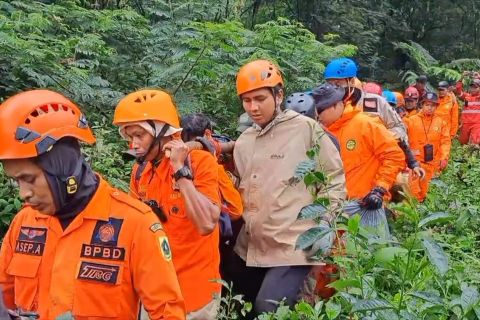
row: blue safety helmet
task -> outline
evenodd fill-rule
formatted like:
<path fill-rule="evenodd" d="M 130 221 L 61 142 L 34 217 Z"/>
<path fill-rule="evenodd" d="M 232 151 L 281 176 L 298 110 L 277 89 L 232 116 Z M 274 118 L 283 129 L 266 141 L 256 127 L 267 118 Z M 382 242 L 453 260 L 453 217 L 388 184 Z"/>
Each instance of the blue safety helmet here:
<path fill-rule="evenodd" d="M 382 95 L 390 105 L 395 106 L 397 105 L 397 100 L 396 96 L 392 91 L 388 90 L 384 90 L 382 93 Z"/>
<path fill-rule="evenodd" d="M 356 77 L 358 69 L 354 61 L 348 58 L 339 58 L 331 61 L 326 67 L 324 74 L 324 79 L 342 79 Z"/>

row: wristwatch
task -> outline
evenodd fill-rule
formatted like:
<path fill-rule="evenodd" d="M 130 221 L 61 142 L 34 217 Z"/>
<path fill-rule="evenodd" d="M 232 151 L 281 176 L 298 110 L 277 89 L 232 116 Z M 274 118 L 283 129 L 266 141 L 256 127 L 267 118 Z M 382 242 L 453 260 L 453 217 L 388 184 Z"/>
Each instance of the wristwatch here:
<path fill-rule="evenodd" d="M 183 167 L 175 172 L 173 176 L 176 182 L 177 181 L 180 179 L 185 178 L 191 180 L 193 180 L 193 176 L 190 169 L 186 166 L 183 166 Z"/>

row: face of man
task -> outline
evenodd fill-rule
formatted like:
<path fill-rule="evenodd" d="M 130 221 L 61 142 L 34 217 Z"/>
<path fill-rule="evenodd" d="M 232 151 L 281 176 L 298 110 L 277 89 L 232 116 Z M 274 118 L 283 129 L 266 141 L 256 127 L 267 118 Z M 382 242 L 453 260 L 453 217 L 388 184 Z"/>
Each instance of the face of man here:
<path fill-rule="evenodd" d="M 424 114 L 429 116 L 433 115 L 436 109 L 437 105 L 436 103 L 429 101 L 427 101 L 422 104 L 422 109 Z"/>
<path fill-rule="evenodd" d="M 352 86 L 354 85 L 348 80 L 350 79 L 327 79 L 326 81 L 331 84 L 341 87 L 345 88 L 349 86 L 349 82 L 351 87 Z"/>
<path fill-rule="evenodd" d="M 283 91 L 278 92 L 276 96 L 274 97 L 270 88 L 262 88 L 255 90 L 242 94 L 241 97 L 243 107 L 254 123 L 263 128 L 269 123 L 271 122 L 274 116 L 276 107 L 280 105 L 283 99 Z"/>
<path fill-rule="evenodd" d="M 474 95 L 476 95 L 480 93 L 480 87 L 475 85 L 471 85 L 470 88 L 470 93 Z"/>
<path fill-rule="evenodd" d="M 15 180 L 19 187 L 19 193 L 26 206 L 30 206 L 35 210 L 47 215 L 54 215 L 56 211 L 55 201 L 43 171 L 32 159 L 17 159 L 13 160 L 5 160 L 2 162 L 6 175 Z"/>
<path fill-rule="evenodd" d="M 320 111 L 317 116 L 317 120 L 323 125 L 326 127 L 330 126 L 332 124 L 339 119 L 342 115 L 344 110 L 344 106 L 342 102 L 338 102 L 338 103 L 330 107 Z"/>
<path fill-rule="evenodd" d="M 438 91 L 439 97 L 444 97 L 448 95 L 448 92 L 447 88 L 439 88 Z"/>
<path fill-rule="evenodd" d="M 148 153 L 148 150 L 153 142 L 154 138 L 151 134 L 139 125 L 133 125 L 125 127 L 125 133 L 129 138 L 130 143 L 131 141 L 131 147 L 135 152 L 137 158 L 141 157 L 145 157 L 145 161 L 151 161 L 155 160 L 160 153 L 160 147 L 172 139 L 169 137 L 163 137 L 160 144 L 156 144 Z"/>
<path fill-rule="evenodd" d="M 416 109 L 418 105 L 418 99 L 405 99 L 405 108 L 410 111 Z"/>

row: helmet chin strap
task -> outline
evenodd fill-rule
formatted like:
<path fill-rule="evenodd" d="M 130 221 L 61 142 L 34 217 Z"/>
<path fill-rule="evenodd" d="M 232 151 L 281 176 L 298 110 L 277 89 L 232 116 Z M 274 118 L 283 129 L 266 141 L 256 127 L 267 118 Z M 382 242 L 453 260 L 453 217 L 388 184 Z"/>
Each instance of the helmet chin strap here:
<path fill-rule="evenodd" d="M 344 100 L 346 101 L 350 99 L 352 96 L 354 92 L 354 88 L 355 89 L 350 83 L 350 80 L 354 78 L 346 78 L 348 79 L 347 82 L 347 88 L 346 86 L 347 91 L 347 95 Z"/>
<path fill-rule="evenodd" d="M 159 144 L 161 140 L 164 136 L 167 131 L 170 127 L 166 122 L 157 136 L 155 124 L 152 120 L 147 120 L 151 127 L 152 126 L 155 137 L 153 141 L 151 143 L 147 151 L 144 156 L 137 158 L 136 162 L 140 164 L 144 162 L 145 162 L 146 158 L 151 151 L 152 151 L 155 146 L 155 145 Z M 160 147 L 155 158 L 152 162 L 154 162 L 160 153 L 161 151 L 161 147 Z"/>

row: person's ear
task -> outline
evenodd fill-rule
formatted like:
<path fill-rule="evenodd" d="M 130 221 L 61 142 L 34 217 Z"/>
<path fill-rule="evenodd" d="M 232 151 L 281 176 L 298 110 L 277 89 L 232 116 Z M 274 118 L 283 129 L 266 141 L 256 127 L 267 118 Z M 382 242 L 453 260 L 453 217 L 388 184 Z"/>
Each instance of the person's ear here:
<path fill-rule="evenodd" d="M 204 133 L 204 137 L 208 139 L 212 139 L 212 131 L 210 129 L 206 129 Z"/>
<path fill-rule="evenodd" d="M 279 89 L 277 93 L 276 94 L 275 99 L 277 107 L 278 106 L 280 106 L 283 101 L 284 96 L 284 92 L 283 89 Z"/>

